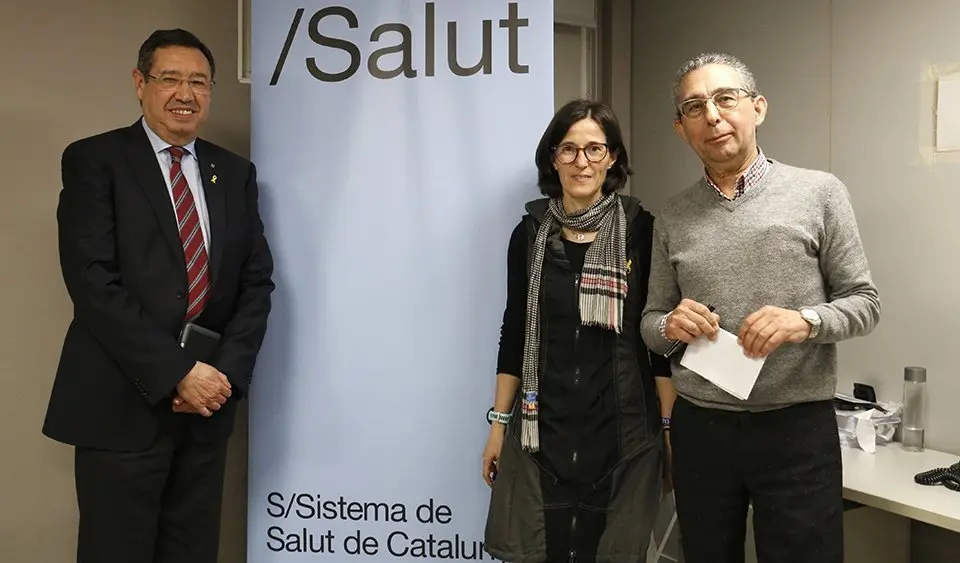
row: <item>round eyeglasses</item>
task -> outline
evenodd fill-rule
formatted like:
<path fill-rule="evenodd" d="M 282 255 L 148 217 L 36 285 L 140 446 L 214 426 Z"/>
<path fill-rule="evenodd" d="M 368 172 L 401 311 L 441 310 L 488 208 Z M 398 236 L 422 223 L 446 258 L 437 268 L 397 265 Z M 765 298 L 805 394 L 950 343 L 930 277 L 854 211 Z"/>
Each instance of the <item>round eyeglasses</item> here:
<path fill-rule="evenodd" d="M 703 116 L 706 112 L 708 102 L 712 102 L 715 107 L 720 111 L 729 111 L 737 108 L 742 97 L 741 92 L 752 98 L 755 94 L 744 89 L 740 88 L 726 88 L 716 91 L 713 95 L 708 98 L 692 98 L 684 101 L 677 108 L 680 115 L 689 119 L 697 119 Z"/>
<path fill-rule="evenodd" d="M 600 162 L 608 155 L 608 148 L 606 144 L 600 143 L 590 143 L 583 147 L 579 147 L 571 143 L 563 143 L 554 149 L 554 155 L 557 161 L 562 164 L 570 164 L 576 161 L 581 150 L 588 162 L 596 163 Z"/>

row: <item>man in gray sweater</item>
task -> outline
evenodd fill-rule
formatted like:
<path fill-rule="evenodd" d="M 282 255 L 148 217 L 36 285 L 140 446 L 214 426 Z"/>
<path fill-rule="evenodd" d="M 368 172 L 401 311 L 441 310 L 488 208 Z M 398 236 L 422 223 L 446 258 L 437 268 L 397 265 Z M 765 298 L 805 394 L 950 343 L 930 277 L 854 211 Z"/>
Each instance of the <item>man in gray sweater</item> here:
<path fill-rule="evenodd" d="M 673 126 L 704 163 L 704 177 L 667 202 L 656 219 L 648 297 L 642 320 L 642 336 L 651 351 L 665 354 L 675 342 L 689 343 L 698 338 L 716 339 L 719 329 L 736 335 L 745 355 L 766 359 L 750 396 L 742 401 L 681 365 L 682 347 L 672 355 L 672 379 L 679 395 L 669 425 L 673 459 L 673 478 L 685 559 L 689 563 L 739 563 L 743 561 L 747 507 L 753 503 L 756 546 L 760 562 L 843 562 L 842 473 L 840 448 L 832 401 L 836 386 L 837 342 L 870 333 L 879 321 L 880 303 L 860 238 L 846 186 L 829 173 L 790 166 L 765 156 L 756 143 L 756 128 L 763 122 L 768 106 L 747 66 L 731 55 L 703 54 L 682 65 L 673 91 L 677 112 Z"/>

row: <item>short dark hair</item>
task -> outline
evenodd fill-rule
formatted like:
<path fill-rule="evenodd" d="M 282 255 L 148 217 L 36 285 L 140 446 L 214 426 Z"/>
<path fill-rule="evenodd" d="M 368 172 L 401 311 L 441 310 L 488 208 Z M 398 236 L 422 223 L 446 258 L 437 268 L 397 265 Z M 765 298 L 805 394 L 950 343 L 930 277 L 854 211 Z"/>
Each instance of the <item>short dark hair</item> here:
<path fill-rule="evenodd" d="M 213 56 L 209 48 L 192 33 L 180 28 L 176 29 L 156 30 L 145 40 L 141 46 L 138 54 L 137 69 L 145 76 L 150 73 L 153 65 L 154 54 L 157 49 L 176 46 L 198 49 L 206 58 L 210 66 L 212 80 L 215 74 L 215 64 Z"/>
<path fill-rule="evenodd" d="M 602 194 L 608 194 L 620 189 L 625 185 L 628 176 L 632 174 L 619 123 L 612 109 L 603 102 L 586 99 L 577 99 L 567 103 L 557 111 L 541 138 L 536 151 L 535 160 L 538 170 L 538 185 L 542 194 L 552 198 L 561 197 L 562 188 L 557 170 L 553 166 L 555 149 L 574 123 L 586 118 L 593 119 L 604 132 L 610 153 L 616 157 L 616 161 L 607 173 L 602 189 Z"/>

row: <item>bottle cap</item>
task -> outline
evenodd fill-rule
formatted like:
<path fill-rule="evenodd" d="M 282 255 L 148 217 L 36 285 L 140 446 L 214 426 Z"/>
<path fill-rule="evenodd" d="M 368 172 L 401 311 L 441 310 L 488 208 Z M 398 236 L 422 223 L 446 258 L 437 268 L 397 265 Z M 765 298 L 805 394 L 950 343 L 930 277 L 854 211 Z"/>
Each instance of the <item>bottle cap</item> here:
<path fill-rule="evenodd" d="M 909 366 L 904 368 L 904 380 L 909 382 L 926 383 L 926 367 Z"/>

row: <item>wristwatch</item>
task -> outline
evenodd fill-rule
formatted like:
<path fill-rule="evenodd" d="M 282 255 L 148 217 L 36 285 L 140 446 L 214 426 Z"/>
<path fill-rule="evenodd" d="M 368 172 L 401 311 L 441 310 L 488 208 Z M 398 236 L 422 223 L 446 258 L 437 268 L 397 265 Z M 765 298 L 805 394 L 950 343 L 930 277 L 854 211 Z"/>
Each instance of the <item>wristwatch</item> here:
<path fill-rule="evenodd" d="M 822 322 L 821 323 L 821 318 L 815 310 L 808 308 L 801 308 L 799 311 L 802 316 L 811 326 L 810 332 L 808 336 L 808 340 L 811 339 L 816 338 L 820 331 Z"/>

